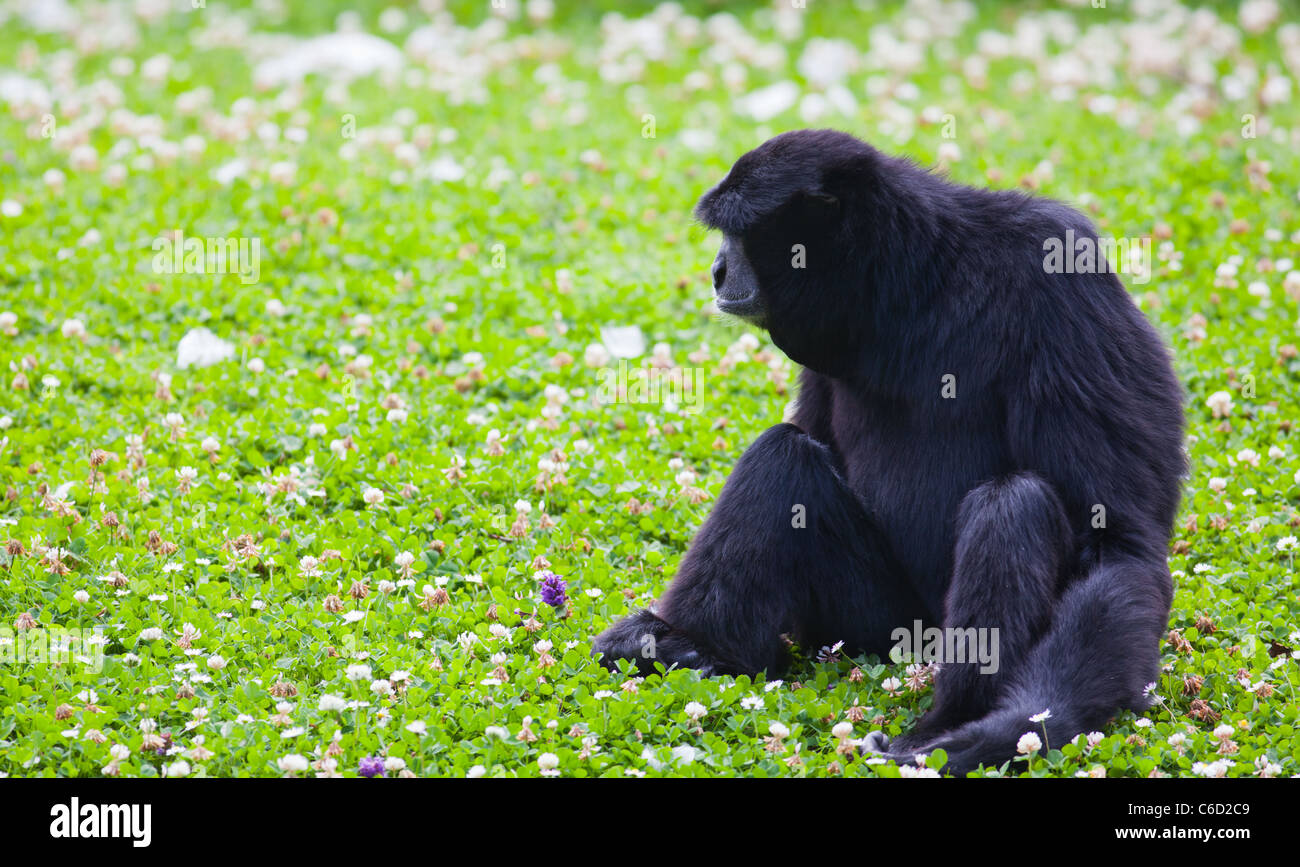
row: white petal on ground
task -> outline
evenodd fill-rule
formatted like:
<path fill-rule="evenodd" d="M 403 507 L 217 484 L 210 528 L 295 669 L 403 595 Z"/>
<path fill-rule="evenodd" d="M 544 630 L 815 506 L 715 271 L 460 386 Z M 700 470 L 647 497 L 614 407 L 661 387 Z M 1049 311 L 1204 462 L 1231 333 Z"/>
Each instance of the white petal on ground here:
<path fill-rule="evenodd" d="M 229 359 L 234 353 L 234 346 L 218 337 L 207 328 L 195 328 L 186 333 L 177 346 L 177 364 L 179 368 L 198 367 L 206 367 Z"/>

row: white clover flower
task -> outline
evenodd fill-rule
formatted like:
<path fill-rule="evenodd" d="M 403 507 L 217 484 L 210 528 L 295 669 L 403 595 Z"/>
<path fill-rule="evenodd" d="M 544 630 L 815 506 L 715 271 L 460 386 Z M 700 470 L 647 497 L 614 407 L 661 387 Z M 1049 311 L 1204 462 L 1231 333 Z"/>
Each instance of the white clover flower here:
<path fill-rule="evenodd" d="M 1255 761 L 1255 766 L 1260 777 L 1268 778 L 1275 777 L 1280 774 L 1282 769 L 1280 765 L 1270 761 L 1266 756 L 1258 756 Z"/>
<path fill-rule="evenodd" d="M 371 680 L 372 670 L 370 666 L 363 663 L 356 663 L 346 667 L 345 672 L 345 676 L 348 680 L 356 681 Z"/>
<path fill-rule="evenodd" d="M 98 170 L 98 154 L 92 146 L 83 144 L 76 147 L 69 153 L 69 166 L 75 170 L 90 172 Z"/>
<path fill-rule="evenodd" d="M 319 701 L 318 710 L 328 712 L 341 711 L 346 708 L 347 703 L 343 698 L 329 694 L 323 694 Z"/>
<path fill-rule="evenodd" d="M 1027 755 L 1038 752 L 1042 747 L 1042 742 L 1037 733 L 1031 732 L 1027 732 L 1021 736 L 1017 743 L 1017 753 L 1023 755 Z"/>
<path fill-rule="evenodd" d="M 543 775 L 558 775 L 559 757 L 553 753 L 546 752 L 538 756 L 537 763 Z"/>
<path fill-rule="evenodd" d="M 268 177 L 272 183 L 282 186 L 286 186 L 294 182 L 296 174 L 297 168 L 294 163 L 287 161 L 278 161 L 271 164 L 268 168 Z"/>
<path fill-rule="evenodd" d="M 853 727 L 852 723 L 845 721 L 841 721 L 833 726 L 831 734 L 835 737 L 842 740 L 850 737 L 853 732 Z"/>
<path fill-rule="evenodd" d="M 706 714 L 707 708 L 701 703 L 693 701 L 686 704 L 684 710 L 687 717 L 696 722 Z"/>
<path fill-rule="evenodd" d="M 1228 771 L 1231 767 L 1231 763 L 1223 760 L 1219 760 L 1210 763 L 1198 762 L 1194 763 L 1192 767 L 1193 773 L 1199 776 L 1214 778 L 1222 778 L 1226 776 Z"/>
<path fill-rule="evenodd" d="M 770 723 L 769 728 L 769 732 L 774 738 L 783 739 L 789 736 L 790 732 L 789 728 L 780 722 L 776 721 Z"/>
<path fill-rule="evenodd" d="M 1233 402 L 1230 393 L 1226 391 L 1217 391 L 1210 395 L 1206 402 L 1207 407 L 1211 409 L 1214 418 L 1220 418 L 1228 416 L 1231 412 L 1233 406 Z"/>
<path fill-rule="evenodd" d="M 610 360 L 610 354 L 606 348 L 601 344 L 596 343 L 587 346 L 584 352 L 584 364 L 590 368 L 598 368 L 605 367 Z"/>
<path fill-rule="evenodd" d="M 301 772 L 309 769 L 310 763 L 306 757 L 299 754 L 289 754 L 277 760 L 277 764 L 280 770 L 287 773 Z"/>
<path fill-rule="evenodd" d="M 1238 20 L 1243 30 L 1253 34 L 1264 33 L 1276 23 L 1281 14 L 1281 9 L 1276 0 L 1245 0 L 1238 8 Z"/>
<path fill-rule="evenodd" d="M 685 765 L 692 764 L 695 760 L 697 756 L 697 752 L 695 748 L 689 745 L 679 745 L 673 747 L 670 752 L 673 761 L 678 764 Z"/>
<path fill-rule="evenodd" d="M 899 767 L 900 777 L 905 778 L 935 778 L 939 777 L 939 773 L 935 769 L 922 767 L 917 767 L 913 765 L 902 765 Z"/>

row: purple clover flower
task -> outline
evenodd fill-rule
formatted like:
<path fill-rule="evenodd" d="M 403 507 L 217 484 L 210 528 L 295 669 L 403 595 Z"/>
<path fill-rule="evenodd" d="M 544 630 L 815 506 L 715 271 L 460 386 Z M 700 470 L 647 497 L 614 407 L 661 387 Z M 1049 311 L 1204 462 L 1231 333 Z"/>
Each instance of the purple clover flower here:
<path fill-rule="evenodd" d="M 567 583 L 552 571 L 540 572 L 541 582 L 541 598 L 544 603 L 558 609 L 563 607 L 567 602 Z"/>
<path fill-rule="evenodd" d="M 384 762 L 382 758 L 377 756 L 368 756 L 360 759 L 358 771 L 361 776 L 369 778 L 384 776 Z"/>

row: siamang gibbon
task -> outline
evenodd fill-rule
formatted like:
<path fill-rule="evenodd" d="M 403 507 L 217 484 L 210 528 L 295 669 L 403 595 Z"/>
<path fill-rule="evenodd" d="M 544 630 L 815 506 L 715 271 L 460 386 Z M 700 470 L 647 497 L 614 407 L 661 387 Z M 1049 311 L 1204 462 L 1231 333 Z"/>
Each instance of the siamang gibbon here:
<path fill-rule="evenodd" d="M 1068 238 L 1097 245 L 1097 232 L 1081 213 L 1045 197 L 961 186 L 838 131 L 803 130 L 781 134 L 742 156 L 697 205 L 696 218 L 723 236 L 712 270 L 717 308 L 767 330 L 773 343 L 803 368 L 792 421 L 771 427 L 745 450 L 661 599 L 607 628 L 592 645 L 606 667 L 628 658 L 643 675 L 674 664 L 710 675 L 776 670 L 785 658 L 784 634 L 811 649 L 841 641 L 851 651 L 886 655 L 917 622 L 949 633 L 996 629 L 998 665 L 942 658 L 934 678 L 933 705 L 912 732 L 892 740 L 873 732 L 863 746 L 902 763 L 941 747 L 954 774 L 1010 759 L 1022 734 L 1042 728 L 1053 745 L 1102 725 L 1121 708 L 1146 708 L 1174 593 L 1166 554 L 1184 472 L 1182 391 L 1162 342 L 1104 258 L 1092 268 L 1053 268 L 1046 252 Z"/>

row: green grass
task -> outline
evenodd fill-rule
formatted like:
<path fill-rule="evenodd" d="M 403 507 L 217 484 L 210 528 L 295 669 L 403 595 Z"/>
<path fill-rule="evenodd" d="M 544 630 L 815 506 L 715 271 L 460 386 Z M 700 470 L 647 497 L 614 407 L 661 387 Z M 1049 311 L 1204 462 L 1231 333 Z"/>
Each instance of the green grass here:
<path fill-rule="evenodd" d="M 794 366 L 764 340 L 710 313 L 707 270 L 717 242 L 692 223 L 690 207 L 738 155 L 777 131 L 807 125 L 796 106 L 760 124 L 742 110 L 744 94 L 786 78 L 812 93 L 796 65 L 810 36 L 879 45 L 917 12 L 811 2 L 798 35 L 780 38 L 764 3 L 731 7 L 752 38 L 668 36 L 663 57 L 617 83 L 601 80 L 597 52 L 647 6 L 626 6 L 602 37 L 597 7 L 566 8 L 554 22 L 465 30 L 441 43 L 437 89 L 422 81 L 363 79 L 336 93 L 318 76 L 287 96 L 254 88 L 251 39 L 216 46 L 197 36 L 231 17 L 219 4 L 134 23 L 135 45 L 97 50 L 87 39 L 115 32 L 101 23 L 74 40 L 10 19 L 0 30 L 0 58 L 58 94 L 47 110 L 8 104 L 0 114 L 0 309 L 17 315 L 0 342 L 0 538 L 18 543 L 0 562 L 0 776 L 71 776 L 276 775 L 327 757 L 354 776 L 363 757 L 381 756 L 419 775 L 535 776 L 548 753 L 562 776 L 898 776 L 899 769 L 841 755 L 831 727 L 852 717 L 853 735 L 905 732 L 930 704 L 930 690 L 887 661 L 797 655 L 783 680 L 706 678 L 685 670 L 639 681 L 606 672 L 588 657 L 598 630 L 661 592 L 745 445 L 778 420 L 793 394 Z M 1026 182 L 1088 211 L 1105 235 L 1169 237 L 1151 282 L 1130 288 L 1171 346 L 1188 393 L 1190 476 L 1170 562 L 1178 586 L 1155 707 L 1117 716 L 1097 745 L 1059 744 L 1004 771 L 1035 776 L 1192 774 L 1193 763 L 1228 760 L 1227 775 L 1300 774 L 1295 661 L 1300 600 L 1286 539 L 1296 535 L 1300 449 L 1292 442 L 1298 397 L 1297 282 L 1269 263 L 1299 255 L 1300 119 L 1295 100 L 1261 104 L 1262 77 L 1300 74 L 1274 28 L 1243 34 L 1231 6 L 1207 15 L 1240 42 L 1224 50 L 1194 46 L 1182 24 L 1168 38 L 1182 62 L 1141 76 L 1125 67 L 1158 55 L 1124 9 L 1041 11 L 981 4 L 970 21 L 945 11 L 953 35 L 928 37 L 914 72 L 862 66 L 844 79 L 857 108 L 815 119 L 932 164 L 944 143 L 940 125 L 913 121 L 927 105 L 953 116 L 960 158 L 947 167 L 954 180 L 997 187 Z M 679 365 L 703 371 L 698 412 L 595 401 L 601 380 L 584 356 L 605 326 L 637 325 Z M 260 276 L 154 273 L 153 240 L 176 228 L 189 237 L 259 239 Z M 1011 34 L 1037 20 L 1092 29 L 1088 50 L 1048 40 L 1040 59 L 992 58 L 982 83 L 965 63 L 987 29 Z M 33 634 L 104 626 L 103 664 L 33 662 Z M 332 26 L 339 3 L 308 3 L 284 18 L 240 10 L 254 32 L 309 34 Z M 176 369 L 178 340 L 199 325 L 233 343 L 234 358 L 208 368 Z M 1053 95 L 1048 72 L 1065 54 L 1113 69 L 1115 79 Z M 543 558 L 569 585 L 563 613 L 541 603 L 535 575 Z M 1245 81 L 1235 100 L 1214 83 L 1194 105 L 1186 70 Z M 465 170 L 460 180 L 430 180 L 402 161 L 413 151 L 417 168 L 446 157 Z M 151 132 L 176 145 L 199 135 L 203 152 L 165 146 L 145 165 Z M 145 80 L 143 62 L 165 52 L 174 62 L 166 80 Z M 460 3 L 458 26 L 477 28 L 490 4 Z M 210 105 L 184 114 L 176 97 L 210 87 Z M 248 171 L 225 186 L 212 173 L 239 158 Z M 96 153 L 95 167 L 68 148 L 79 133 Z M 361 4 L 361 24 L 375 33 L 381 4 Z M 1215 419 L 1206 399 L 1228 392 L 1231 413 Z M 1119 108 L 1094 114 L 1080 103 L 1108 94 Z M 1245 113 L 1276 130 L 1242 138 Z M 289 184 L 271 181 L 275 162 L 297 166 Z M 425 584 L 446 591 L 446 604 L 421 604 Z M 422 17 L 415 9 L 393 39 L 400 45 Z M 1231 725 L 1231 748 L 1212 732 Z M 188 491 L 178 470 L 198 471 Z"/>

